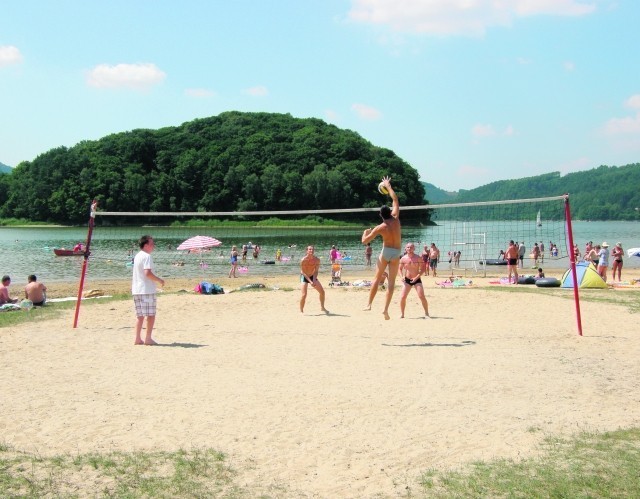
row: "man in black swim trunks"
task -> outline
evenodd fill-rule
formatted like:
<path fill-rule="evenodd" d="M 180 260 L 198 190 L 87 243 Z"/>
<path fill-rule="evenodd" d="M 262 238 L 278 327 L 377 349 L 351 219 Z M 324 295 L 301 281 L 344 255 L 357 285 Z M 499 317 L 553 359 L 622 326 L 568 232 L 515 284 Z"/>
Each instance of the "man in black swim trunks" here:
<path fill-rule="evenodd" d="M 518 284 L 518 263 L 519 255 L 518 246 L 516 246 L 513 240 L 511 240 L 509 246 L 505 252 L 505 259 L 507 259 L 508 267 L 508 273 L 509 283 Z M 513 273 L 514 277 L 513 282 L 511 277 Z"/>
<path fill-rule="evenodd" d="M 314 255 L 314 246 L 308 246 L 306 255 L 301 259 L 300 266 L 301 275 L 300 276 L 301 288 L 300 311 L 303 312 L 307 295 L 308 284 L 310 284 L 319 294 L 321 309 L 324 313 L 328 313 L 324 306 L 325 298 L 325 292 L 322 285 L 318 279 L 318 275 L 320 264 L 320 259 Z"/>
<path fill-rule="evenodd" d="M 421 276 L 425 271 L 426 266 L 421 257 L 415 254 L 415 247 L 414 243 L 407 243 L 405 247 L 406 252 L 404 256 L 400 259 L 399 266 L 400 275 L 403 276 L 403 287 L 400 301 L 401 315 L 403 319 L 405 310 L 407 296 L 411 289 L 415 288 L 424 309 L 424 318 L 430 318 L 428 310 L 428 303 L 424 294 L 424 288 L 421 280 Z"/>

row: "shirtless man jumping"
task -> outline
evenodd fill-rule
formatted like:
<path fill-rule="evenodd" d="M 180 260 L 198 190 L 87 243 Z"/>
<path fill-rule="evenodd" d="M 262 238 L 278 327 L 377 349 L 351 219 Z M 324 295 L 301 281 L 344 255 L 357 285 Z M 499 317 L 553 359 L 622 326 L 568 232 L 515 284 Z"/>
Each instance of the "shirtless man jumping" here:
<path fill-rule="evenodd" d="M 399 204 L 397 196 L 391 186 L 389 177 L 384 177 L 382 181 L 392 200 L 392 209 L 385 205 L 380 208 L 380 215 L 382 219 L 382 223 L 372 229 L 365 229 L 361 240 L 363 244 L 367 244 L 380 235 L 383 240 L 383 247 L 377 261 L 376 275 L 372 283 L 368 303 L 364 310 L 371 310 L 371 306 L 384 273 L 388 265 L 388 287 L 386 292 L 385 307 L 383 313 L 385 320 L 390 320 L 388 311 L 393 294 L 395 282 L 399 266 L 399 259 L 402 254 L 401 245 L 401 225 L 399 219 Z"/>
<path fill-rule="evenodd" d="M 428 310 L 428 303 L 425 296 L 421 276 L 423 274 L 425 266 L 421 257 L 415 254 L 415 247 L 414 243 L 409 243 L 405 246 L 406 254 L 400 259 L 399 266 L 399 271 L 403 277 L 403 288 L 400 302 L 401 314 L 401 318 L 404 318 L 405 309 L 407 296 L 412 288 L 415 288 L 424 310 L 425 314 L 424 318 L 430 318 Z"/>
<path fill-rule="evenodd" d="M 322 285 L 318 279 L 318 273 L 320 265 L 320 259 L 314 255 L 314 246 L 308 246 L 306 255 L 301 260 L 300 264 L 301 276 L 300 274 L 301 288 L 300 311 L 303 312 L 307 294 L 308 287 L 309 283 L 319 294 L 321 309 L 323 312 L 328 313 L 324 306 L 325 298 L 325 292 Z"/>

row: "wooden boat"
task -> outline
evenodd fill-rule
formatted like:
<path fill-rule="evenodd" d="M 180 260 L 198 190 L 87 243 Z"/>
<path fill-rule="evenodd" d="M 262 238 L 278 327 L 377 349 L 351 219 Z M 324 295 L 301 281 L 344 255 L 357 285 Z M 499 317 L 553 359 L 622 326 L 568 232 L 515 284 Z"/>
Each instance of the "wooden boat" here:
<path fill-rule="evenodd" d="M 54 249 L 54 254 L 57 256 L 84 256 L 86 252 L 82 251 L 76 251 L 64 249 Z"/>

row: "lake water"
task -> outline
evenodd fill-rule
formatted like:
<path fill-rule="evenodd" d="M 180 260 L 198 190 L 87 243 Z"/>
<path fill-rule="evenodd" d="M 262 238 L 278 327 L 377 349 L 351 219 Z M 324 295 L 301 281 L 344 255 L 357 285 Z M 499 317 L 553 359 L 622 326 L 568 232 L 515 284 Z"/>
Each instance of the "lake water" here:
<path fill-rule="evenodd" d="M 261 245 L 262 251 L 258 259 L 254 259 L 249 251 L 247 262 L 240 263 L 248 275 L 258 275 L 284 273 L 298 274 L 299 262 L 308 244 L 314 244 L 325 265 L 321 272 L 328 272 L 328 251 L 333 243 L 348 257 L 343 262 L 345 276 L 350 268 L 361 270 L 365 268 L 364 252 L 360 240 L 362 229 L 338 229 L 172 228 L 164 227 L 106 228 L 96 227 L 92 241 L 92 254 L 89 260 L 88 279 L 129 279 L 131 274 L 130 259 L 136 249 L 136 241 L 144 232 L 153 235 L 157 243 L 154 255 L 159 274 L 166 278 L 183 277 L 218 279 L 229 271 L 228 257 L 232 245 L 240 246 L 251 241 Z M 544 268 L 567 268 L 569 264 L 562 223 L 545 223 L 542 228 L 517 226 L 512 228 L 509 222 L 448 223 L 440 221 L 441 227 L 413 228 L 403 227 L 403 240 L 416 242 L 419 251 L 423 244 L 436 243 L 441 250 L 441 273 L 446 274 L 449 268 L 447 251 L 462 250 L 461 267 L 465 267 L 472 273 L 484 271 L 480 262 L 484 258 L 496 258 L 499 250 L 504 248 L 509 239 L 525 239 L 528 253 L 534 241 L 554 241 L 561 250 L 561 257 L 556 259 L 545 258 Z M 54 257 L 53 248 L 71 248 L 76 242 L 85 242 L 87 235 L 87 227 L 71 228 L 47 227 L 0 227 L 0 274 L 10 274 L 15 284 L 25 282 L 28 274 L 35 273 L 42 282 L 77 280 L 80 275 L 83 257 Z M 624 249 L 640 246 L 640 222 L 573 222 L 574 240 L 583 252 L 586 241 L 600 243 L 606 240 L 611 247 L 620 241 Z M 222 241 L 224 245 L 199 254 L 178 252 L 175 248 L 185 239 L 197 234 L 213 236 Z M 640 257 L 625 258 L 625 268 L 640 268 Z M 282 251 L 283 260 L 270 264 L 263 261 L 274 261 L 277 248 Z M 381 245 L 379 238 L 373 243 L 374 257 L 379 253 Z M 177 261 L 185 264 L 176 267 Z"/>

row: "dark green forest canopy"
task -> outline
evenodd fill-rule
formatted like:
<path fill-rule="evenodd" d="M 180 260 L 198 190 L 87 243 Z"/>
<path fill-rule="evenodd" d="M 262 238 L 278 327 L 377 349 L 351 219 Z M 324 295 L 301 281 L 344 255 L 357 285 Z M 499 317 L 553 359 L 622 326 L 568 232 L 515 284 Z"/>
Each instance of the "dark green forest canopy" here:
<path fill-rule="evenodd" d="M 601 166 L 592 170 L 570 173 L 562 177 L 559 171 L 542 175 L 514 180 L 507 180 L 490 183 L 472 190 L 461 190 L 456 197 L 446 201 L 460 203 L 558 196 L 566 193 L 570 194 L 571 218 L 579 220 L 609 220 L 640 221 L 640 162 L 623 166 Z M 542 213 L 543 218 L 553 217 L 553 213 Z"/>
<path fill-rule="evenodd" d="M 219 115 L 157 130 L 141 129 L 110 135 L 95 141 L 84 141 L 70 148 L 61 147 L 45 152 L 32 161 L 19 164 L 10 175 L 0 175 L 0 216 L 69 224 L 86 223 L 90 199 L 96 198 L 102 211 L 247 211 L 378 207 L 389 200 L 378 193 L 377 184 L 383 176 L 390 175 L 401 205 L 424 205 L 424 189 L 416 170 L 390 150 L 374 146 L 353 131 L 343 130 L 318 119 L 298 119 L 286 114 L 226 112 Z"/>

